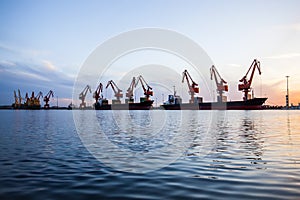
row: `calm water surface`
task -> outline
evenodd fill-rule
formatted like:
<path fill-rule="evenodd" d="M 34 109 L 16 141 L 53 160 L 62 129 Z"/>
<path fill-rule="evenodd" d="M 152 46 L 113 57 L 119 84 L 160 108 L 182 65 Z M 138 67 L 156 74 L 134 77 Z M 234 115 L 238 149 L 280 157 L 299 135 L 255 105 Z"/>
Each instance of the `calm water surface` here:
<path fill-rule="evenodd" d="M 72 111 L 56 110 L 25 111 L 19 110 L 0 110 L 0 199 L 107 199 L 111 198 L 128 199 L 192 199 L 196 198 L 219 199 L 300 199 L 300 111 L 294 111 L 161 111 L 157 110 L 149 111 L 133 111 L 129 113 L 125 111 L 114 112 L 108 111 L 96 112 L 95 118 L 88 118 L 96 111 L 74 111 L 79 120 L 75 124 Z M 97 125 L 98 129 L 93 126 L 83 126 L 88 124 Z M 77 134 L 78 129 L 82 132 Z"/>

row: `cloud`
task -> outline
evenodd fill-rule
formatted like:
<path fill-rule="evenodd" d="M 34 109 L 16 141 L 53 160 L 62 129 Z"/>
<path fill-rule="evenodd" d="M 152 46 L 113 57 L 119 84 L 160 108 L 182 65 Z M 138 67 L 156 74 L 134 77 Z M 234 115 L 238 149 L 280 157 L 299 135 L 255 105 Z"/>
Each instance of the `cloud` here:
<path fill-rule="evenodd" d="M 18 46 L 8 45 L 1 43 L 0 44 L 0 50 L 5 52 L 7 53 L 14 54 L 18 56 L 27 57 L 32 57 L 47 56 L 51 54 L 51 52 L 49 51 L 44 50 L 40 50 L 24 48 Z"/>
<path fill-rule="evenodd" d="M 47 60 L 43 60 L 42 62 L 47 69 L 51 71 L 58 71 L 57 67 L 49 61 Z"/>
<path fill-rule="evenodd" d="M 0 66 L 2 66 L 13 67 L 17 65 L 13 62 L 5 60 L 1 60 L 0 62 Z"/>
<path fill-rule="evenodd" d="M 284 54 L 278 55 L 263 57 L 266 59 L 288 59 L 293 58 L 300 57 L 300 53 L 288 53 Z"/>
<path fill-rule="evenodd" d="M 41 91 L 44 93 L 48 92 L 50 89 L 54 91 L 56 95 L 62 98 L 70 98 L 72 95 L 72 90 L 74 79 L 63 73 L 57 70 L 59 67 L 54 66 L 51 61 L 43 62 L 37 62 L 27 63 L 17 62 L 2 60 L 0 63 L 0 71 L 1 69 L 0 78 L 0 84 L 3 89 L 0 94 L 1 104 L 8 104 L 13 101 L 12 96 L 13 90 L 20 89 L 22 93 L 34 91 L 36 92 Z"/>

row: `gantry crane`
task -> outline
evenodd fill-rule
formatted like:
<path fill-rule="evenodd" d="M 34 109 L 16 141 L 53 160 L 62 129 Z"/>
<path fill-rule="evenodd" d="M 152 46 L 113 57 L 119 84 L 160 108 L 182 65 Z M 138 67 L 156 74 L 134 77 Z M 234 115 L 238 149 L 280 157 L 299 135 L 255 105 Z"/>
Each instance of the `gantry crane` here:
<path fill-rule="evenodd" d="M 133 94 L 136 82 L 136 78 L 134 76 L 133 78 L 130 85 L 128 89 L 127 88 L 126 97 L 129 98 L 124 101 L 127 103 L 133 103 L 134 101 Z"/>
<path fill-rule="evenodd" d="M 153 96 L 152 86 L 151 88 L 144 79 L 142 75 L 140 75 L 139 77 L 138 75 L 137 81 L 135 85 L 135 87 L 137 86 L 139 82 L 141 83 L 144 93 L 145 97 L 145 101 L 150 101 L 149 97 L 152 96 Z M 145 86 L 146 84 L 147 88 L 146 90 Z"/>
<path fill-rule="evenodd" d="M 188 86 L 189 90 L 189 94 L 191 95 L 191 99 L 188 101 L 191 103 L 195 103 L 194 97 L 195 93 L 199 93 L 199 89 L 198 84 L 194 82 L 187 70 L 186 69 L 183 73 L 182 83 L 184 83 L 184 79 L 188 80 L 187 81 Z M 190 80 L 191 82 L 193 84 L 190 84 Z"/>
<path fill-rule="evenodd" d="M 20 91 L 18 88 L 18 96 L 15 90 L 14 93 L 15 102 L 14 107 L 16 108 L 20 108 L 22 104 L 22 101 L 23 97 L 22 99 Z"/>
<path fill-rule="evenodd" d="M 121 98 L 123 97 L 122 90 L 118 88 L 116 84 L 115 84 L 113 80 L 111 80 L 109 81 L 108 82 L 106 86 L 106 90 L 109 86 L 111 86 L 114 92 L 116 99 L 112 100 L 112 102 L 113 104 L 117 104 L 121 103 L 120 97 Z"/>
<path fill-rule="evenodd" d="M 50 106 L 48 102 L 49 102 L 51 97 L 53 98 L 54 96 L 54 94 L 52 90 L 50 90 L 47 94 L 46 96 L 45 94 L 43 101 L 44 99 L 45 104 L 44 107 L 45 109 L 49 109 Z"/>
<path fill-rule="evenodd" d="M 93 98 L 95 98 L 95 102 L 97 105 L 98 100 L 103 98 L 102 91 L 103 91 L 103 87 L 102 83 L 100 83 L 95 91 L 93 95 Z"/>
<path fill-rule="evenodd" d="M 26 93 L 25 97 L 26 101 L 24 105 L 29 108 L 40 108 L 40 97 L 44 96 L 43 95 L 42 92 L 39 92 L 36 97 L 34 94 L 34 93 L 33 91 L 30 98 L 28 95 L 28 93 Z"/>
<path fill-rule="evenodd" d="M 248 93 L 249 93 L 251 89 L 251 85 L 254 75 L 255 69 L 257 68 L 259 72 L 259 75 L 261 75 L 260 62 L 257 60 L 255 58 L 248 70 L 246 74 L 239 82 L 243 82 L 242 83 L 238 85 L 238 90 L 244 92 L 244 95 L 243 100 L 245 101 L 249 99 L 248 97 Z M 248 81 L 247 77 L 248 73 L 250 72 L 251 68 L 252 68 L 251 76 L 250 77 Z"/>
<path fill-rule="evenodd" d="M 212 65 L 211 69 L 210 67 L 211 80 L 215 79 L 216 84 L 217 88 L 217 91 L 219 95 L 217 98 L 218 103 L 219 102 L 221 102 L 225 101 L 223 95 L 224 91 L 228 92 L 228 86 L 226 81 L 222 78 L 214 65 Z"/>
<path fill-rule="evenodd" d="M 80 107 L 81 108 L 85 108 L 86 106 L 85 98 L 87 94 L 87 92 L 91 92 L 89 93 L 93 92 L 91 90 L 91 88 L 88 84 L 79 95 L 79 99 L 81 100 Z"/>

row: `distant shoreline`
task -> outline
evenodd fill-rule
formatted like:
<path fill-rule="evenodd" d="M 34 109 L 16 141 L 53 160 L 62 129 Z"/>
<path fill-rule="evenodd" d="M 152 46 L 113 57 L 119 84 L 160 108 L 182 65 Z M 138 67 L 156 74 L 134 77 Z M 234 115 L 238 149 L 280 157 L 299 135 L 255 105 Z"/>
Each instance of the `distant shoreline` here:
<path fill-rule="evenodd" d="M 288 109 L 287 109 L 283 106 L 273 106 L 265 105 L 267 106 L 262 106 L 264 107 L 260 110 L 300 110 L 300 108 L 297 106 L 291 107 Z M 82 109 L 76 108 L 71 109 L 68 107 L 59 107 L 53 106 L 55 107 L 51 107 L 47 109 L 46 109 L 42 107 L 39 109 L 35 109 L 38 110 L 80 110 Z M 0 110 L 33 110 L 31 109 L 14 109 L 13 106 L 9 105 L 0 105 Z M 154 107 L 150 110 L 163 110 L 163 108 L 159 107 Z M 91 107 L 89 107 L 81 110 L 93 110 L 95 110 Z"/>

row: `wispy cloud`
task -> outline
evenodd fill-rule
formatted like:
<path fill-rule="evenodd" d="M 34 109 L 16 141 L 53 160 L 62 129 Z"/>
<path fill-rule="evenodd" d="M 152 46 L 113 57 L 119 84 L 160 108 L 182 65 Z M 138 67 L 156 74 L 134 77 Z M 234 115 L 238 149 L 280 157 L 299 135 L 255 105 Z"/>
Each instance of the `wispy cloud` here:
<path fill-rule="evenodd" d="M 300 57 L 300 53 L 288 53 L 284 54 L 276 55 L 264 57 L 266 59 L 289 59 L 291 58 Z"/>
<path fill-rule="evenodd" d="M 9 66 L 13 67 L 17 65 L 13 62 L 5 60 L 0 60 L 0 66 Z"/>
<path fill-rule="evenodd" d="M 52 62 L 47 60 L 43 60 L 42 62 L 47 69 L 51 71 L 58 71 L 58 69 Z"/>
<path fill-rule="evenodd" d="M 47 56 L 51 54 L 51 52 L 46 50 L 44 50 L 30 49 L 17 46 L 4 44 L 0 42 L 0 50 L 1 50 L 7 53 L 15 54 L 19 56 L 28 57 L 32 57 Z"/>

